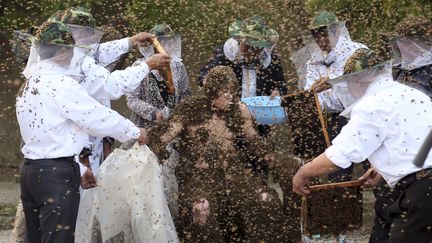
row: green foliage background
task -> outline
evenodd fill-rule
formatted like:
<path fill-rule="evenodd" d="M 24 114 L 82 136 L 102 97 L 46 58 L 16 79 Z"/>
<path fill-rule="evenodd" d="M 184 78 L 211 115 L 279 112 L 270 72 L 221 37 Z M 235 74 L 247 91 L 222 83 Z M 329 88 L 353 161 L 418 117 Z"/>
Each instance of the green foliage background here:
<path fill-rule="evenodd" d="M 353 39 L 363 43 L 374 49 L 384 56 L 388 57 L 388 50 L 386 45 L 396 24 L 408 14 L 423 15 L 432 18 L 432 1 L 428 0 L 312 0 L 305 1 L 299 0 L 257 0 L 253 1 L 239 0 L 230 1 L 226 0 L 170 0 L 122 0 L 118 1 L 86 0 L 42 0 L 36 1 L 0 0 L 0 24 L 1 38 L 4 40 L 10 37 L 13 30 L 27 28 L 32 25 L 37 25 L 41 23 L 55 11 L 71 6 L 84 6 L 90 8 L 100 24 L 113 24 L 127 36 L 139 31 L 149 30 L 154 24 L 165 22 L 171 25 L 175 31 L 180 32 L 183 37 L 183 58 L 189 70 L 190 76 L 194 79 L 199 69 L 212 54 L 213 48 L 217 45 L 221 45 L 228 37 L 227 29 L 229 24 L 236 19 L 240 19 L 255 15 L 260 15 L 266 19 L 269 25 L 279 32 L 280 38 L 277 48 L 281 55 L 287 79 L 294 83 L 296 78 L 288 57 L 294 47 L 298 33 L 305 29 L 311 16 L 320 9 L 325 9 L 336 14 L 340 20 L 346 20 Z"/>
<path fill-rule="evenodd" d="M 251 1 L 241 0 L 90 0 L 0 0 L 0 90 L 1 94 L 0 105 L 0 149 L 5 152 L 0 155 L 0 167 L 11 163 L 16 166 L 20 161 L 18 128 L 16 123 L 14 107 L 14 96 L 22 81 L 19 73 L 23 66 L 15 61 L 9 42 L 14 30 L 27 28 L 33 25 L 39 25 L 56 11 L 71 6 L 84 6 L 90 8 L 99 25 L 113 25 L 125 35 L 129 36 L 136 32 L 149 30 L 154 24 L 166 22 L 183 35 L 183 60 L 186 65 L 193 87 L 198 71 L 212 54 L 213 47 L 223 44 L 228 37 L 228 26 L 233 21 L 255 15 L 262 15 L 271 27 L 278 31 L 280 37 L 277 49 L 281 57 L 286 77 L 291 85 L 292 89 L 296 89 L 296 77 L 289 57 L 298 39 L 299 33 L 306 29 L 311 16 L 319 9 L 325 9 L 335 13 L 341 21 L 345 19 L 353 40 L 361 42 L 376 50 L 382 55 L 388 57 L 387 43 L 396 25 L 408 14 L 422 15 L 432 18 L 432 0 L 270 0 L 257 0 Z M 120 105 L 113 104 L 115 108 L 124 114 L 129 115 L 122 100 Z"/>

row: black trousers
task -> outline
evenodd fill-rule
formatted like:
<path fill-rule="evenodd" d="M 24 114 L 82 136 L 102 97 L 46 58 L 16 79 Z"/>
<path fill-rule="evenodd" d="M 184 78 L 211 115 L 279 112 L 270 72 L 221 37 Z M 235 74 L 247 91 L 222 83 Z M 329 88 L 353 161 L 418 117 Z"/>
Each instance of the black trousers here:
<path fill-rule="evenodd" d="M 374 195 L 376 200 L 374 205 L 375 215 L 374 223 L 372 229 L 369 241 L 369 243 L 379 243 L 388 242 L 390 237 L 390 232 L 391 226 L 393 221 L 388 212 L 388 209 L 399 196 L 400 194 L 400 187 L 390 188 L 384 180 L 376 187 L 373 190 Z"/>
<path fill-rule="evenodd" d="M 345 117 L 339 116 L 339 113 L 327 113 L 328 117 L 327 118 L 327 132 L 331 141 L 332 140 L 338 135 L 343 127 L 347 124 L 347 120 Z M 348 181 L 352 180 L 352 174 L 354 166 L 352 164 L 351 166 L 345 169 L 341 169 L 335 172 L 328 175 L 329 182 L 339 182 Z"/>
<path fill-rule="evenodd" d="M 30 160 L 26 160 L 21 170 L 21 195 L 26 221 L 28 243 L 74 243 L 74 234 L 80 198 L 79 188 L 80 182 L 80 173 L 78 164 L 73 161 L 73 157 L 65 158 Z"/>
<path fill-rule="evenodd" d="M 390 232 L 390 236 L 388 242 L 393 243 L 401 243 L 412 242 L 421 243 L 425 242 L 429 243 L 432 242 L 432 171 L 430 170 L 426 173 L 414 173 L 404 178 L 398 183 L 396 187 L 399 191 L 399 195 L 389 207 L 388 210 L 388 214 L 392 222 Z"/>

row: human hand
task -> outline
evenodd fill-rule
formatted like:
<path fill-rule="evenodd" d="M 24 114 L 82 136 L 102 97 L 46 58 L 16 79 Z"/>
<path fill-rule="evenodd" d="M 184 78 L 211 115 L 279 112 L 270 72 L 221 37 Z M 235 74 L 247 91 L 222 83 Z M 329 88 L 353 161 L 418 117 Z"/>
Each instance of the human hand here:
<path fill-rule="evenodd" d="M 142 128 L 138 128 L 140 129 L 140 135 L 137 140 L 138 140 L 140 145 L 147 144 L 149 143 L 147 142 L 149 142 L 147 133 L 146 129 Z"/>
<path fill-rule="evenodd" d="M 155 122 L 158 123 L 164 120 L 164 116 L 163 111 L 159 110 L 157 110 L 156 113 Z"/>
<path fill-rule="evenodd" d="M 381 183 L 381 182 L 383 179 L 382 175 L 378 173 L 375 169 L 371 168 L 369 170 L 365 172 L 365 173 L 361 178 L 360 176 L 359 180 L 364 182 L 363 186 L 367 188 L 371 188 L 376 186 Z"/>
<path fill-rule="evenodd" d="M 273 153 L 269 153 L 271 154 L 267 154 L 264 158 L 266 162 L 267 161 L 269 169 L 274 169 L 276 166 L 276 159 L 274 154 Z"/>
<path fill-rule="evenodd" d="M 152 69 L 162 70 L 170 65 L 171 60 L 170 55 L 158 53 L 160 54 L 155 54 L 153 55 L 145 61 L 151 70 Z"/>
<path fill-rule="evenodd" d="M 131 37 L 129 37 L 129 40 L 131 44 L 131 47 L 135 48 L 140 45 L 145 45 L 143 44 L 147 43 L 151 41 L 151 38 L 156 37 L 152 34 L 150 34 L 145 32 L 141 32 Z"/>
<path fill-rule="evenodd" d="M 319 93 L 323 91 L 331 88 L 331 85 L 326 81 L 330 80 L 326 77 L 322 77 L 318 79 L 312 84 L 310 90 L 314 92 Z"/>
<path fill-rule="evenodd" d="M 205 225 L 210 215 L 210 206 L 209 202 L 205 198 L 201 198 L 199 202 L 195 202 L 193 205 L 192 214 L 194 222 L 198 223 L 200 225 Z"/>
<path fill-rule="evenodd" d="M 97 186 L 96 182 L 96 178 L 90 169 L 87 169 L 83 176 L 81 178 L 81 185 L 83 189 L 89 189 Z"/>
<path fill-rule="evenodd" d="M 280 93 L 278 89 L 274 89 L 271 93 L 270 98 L 270 100 L 273 100 L 276 96 L 280 96 Z"/>
<path fill-rule="evenodd" d="M 306 186 L 309 182 L 309 178 L 305 176 L 302 170 L 305 168 L 301 167 L 298 172 L 297 172 L 293 178 L 292 182 L 293 186 L 293 191 L 298 194 L 302 196 L 306 196 L 306 195 L 310 194 L 310 190 L 306 189 Z"/>

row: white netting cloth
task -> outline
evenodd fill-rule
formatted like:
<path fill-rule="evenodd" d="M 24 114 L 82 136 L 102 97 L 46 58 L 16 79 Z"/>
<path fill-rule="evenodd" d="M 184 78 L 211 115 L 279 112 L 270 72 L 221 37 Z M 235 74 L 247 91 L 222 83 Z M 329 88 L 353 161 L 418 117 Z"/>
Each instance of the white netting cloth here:
<path fill-rule="evenodd" d="M 77 44 L 86 45 L 90 46 L 91 45 L 98 44 L 103 36 L 104 32 L 95 28 L 88 27 L 84 26 L 69 24 L 68 25 L 69 29 L 70 29 L 74 39 L 75 40 Z"/>
<path fill-rule="evenodd" d="M 88 51 L 88 49 L 80 47 L 50 45 L 44 45 L 38 44 L 33 40 L 30 50 L 30 54 L 25 68 L 22 72 L 25 78 L 29 79 L 31 76 L 35 76 L 55 74 L 62 74 L 73 78 L 79 81 L 84 77 L 81 71 L 81 65 L 84 58 Z"/>
<path fill-rule="evenodd" d="M 432 42 L 429 40 L 421 38 L 407 37 L 398 37 L 393 40 L 393 53 L 394 65 L 398 66 L 402 69 L 407 70 L 413 70 L 425 66 L 432 64 Z"/>
<path fill-rule="evenodd" d="M 305 45 L 310 49 L 310 53 L 316 52 L 316 50 L 322 48 L 319 46 L 328 46 L 329 49 L 332 50 L 335 48 L 338 43 L 340 38 L 344 38 L 345 39 L 349 38 L 349 34 L 347 29 L 345 25 L 345 21 L 339 21 L 318 29 L 303 31 L 302 34 L 302 38 Z"/>
<path fill-rule="evenodd" d="M 380 80 L 380 76 L 390 76 L 392 72 L 392 61 L 387 61 L 374 66 L 364 70 L 350 74 L 340 76 L 334 79 L 327 81 L 331 84 L 334 91 L 339 100 L 340 100 L 346 109 L 340 115 L 348 115 L 351 110 L 356 103 L 364 96 L 367 91 L 369 86 L 375 81 Z"/>
<path fill-rule="evenodd" d="M 182 45 L 181 37 L 180 35 L 176 35 L 173 37 L 158 37 L 158 40 L 168 55 L 170 55 L 173 60 L 173 61 L 177 62 L 181 61 L 181 43 Z M 149 45 L 144 45 L 139 47 L 139 49 L 140 53 L 145 57 L 143 58 L 148 58 L 155 54 L 154 49 L 152 45 L 148 44 Z"/>
<path fill-rule="evenodd" d="M 100 167 L 97 175 L 98 187 L 86 191 L 82 197 L 79 210 L 75 238 L 75 242 L 101 242 L 94 237 L 99 235 L 103 242 L 127 242 L 131 243 L 152 242 L 178 242 L 177 234 L 168 207 L 164 194 L 162 172 L 155 154 L 146 146 L 140 146 L 136 143 L 130 150 L 115 149 Z"/>

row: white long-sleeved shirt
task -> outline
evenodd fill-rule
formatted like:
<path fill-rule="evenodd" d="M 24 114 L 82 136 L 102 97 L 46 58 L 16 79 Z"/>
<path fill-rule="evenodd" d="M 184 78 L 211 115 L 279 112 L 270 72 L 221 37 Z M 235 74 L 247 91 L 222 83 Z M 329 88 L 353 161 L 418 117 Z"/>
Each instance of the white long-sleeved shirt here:
<path fill-rule="evenodd" d="M 428 133 L 432 128 L 432 103 L 429 97 L 420 91 L 394 81 L 390 73 L 377 78 L 368 88 L 365 94 L 351 110 L 351 119 L 338 136 L 332 141 L 332 145 L 325 152 L 326 156 L 336 165 L 342 168 L 350 167 L 351 162 L 358 163 L 368 159 L 374 167 L 392 187 L 403 177 L 420 170 L 412 163 L 415 156 Z M 424 168 L 432 168 L 432 155 L 428 155 Z"/>
<path fill-rule="evenodd" d="M 143 79 L 149 74 L 149 68 L 145 62 L 140 63 L 140 65 L 112 72 L 105 67 L 118 59 L 122 54 L 127 53 L 130 49 L 130 45 L 129 38 L 122 39 L 108 42 L 95 45 L 91 52 L 84 59 L 80 69 L 83 73 L 84 77 L 79 84 L 85 88 L 89 95 L 105 106 L 110 107 L 110 100 L 114 100 L 118 99 L 123 95 L 130 93 L 138 87 Z M 98 168 L 103 159 L 103 146 L 102 137 L 89 136 L 89 140 L 92 149 L 92 153 L 89 157 L 90 164 L 94 173 L 97 173 Z M 74 51 L 78 52 L 79 48 Z M 77 56 L 79 57 L 79 52 Z"/>
<path fill-rule="evenodd" d="M 306 74 L 306 83 L 304 89 L 309 90 L 313 83 L 317 80 L 323 77 L 330 79 L 343 75 L 345 65 L 350 56 L 358 49 L 363 48 L 367 48 L 365 45 L 352 41 L 346 28 L 342 28 L 338 41 L 335 46 L 327 56 L 324 56 L 322 52 L 318 51 L 313 51 L 311 59 L 307 61 Z M 340 102 L 332 89 L 328 89 L 318 94 L 318 96 L 321 106 L 330 112 L 340 112 L 344 110 L 342 103 Z"/>
<path fill-rule="evenodd" d="M 22 149 L 25 158 L 31 159 L 54 158 L 78 155 L 88 141 L 89 134 L 97 137 L 111 136 L 118 140 L 123 142 L 132 139 L 137 139 L 140 133 L 138 128 L 131 122 L 121 116 L 116 112 L 102 105 L 87 94 L 86 90 L 73 79 L 61 74 L 62 68 L 55 69 L 56 63 L 40 62 L 41 71 L 45 65 L 50 67 L 50 72 L 40 76 L 32 75 L 28 80 L 25 88 L 22 94 L 17 97 L 16 104 L 16 111 L 22 137 L 25 144 Z"/>
<path fill-rule="evenodd" d="M 104 67 L 112 63 L 118 59 L 121 55 L 130 51 L 131 47 L 128 37 L 121 39 L 102 43 L 95 45 L 90 54 L 95 60 L 97 60 L 99 65 Z"/>
<path fill-rule="evenodd" d="M 81 65 L 82 70 L 85 77 L 80 83 L 86 90 L 88 94 L 104 105 L 110 107 L 110 100 L 114 100 L 118 99 L 123 95 L 130 93 L 138 87 L 143 79 L 147 76 L 150 70 L 145 62 L 136 67 L 130 67 L 123 70 L 117 70 L 113 72 L 105 68 L 105 67 L 118 59 L 122 54 L 127 53 L 130 49 L 130 44 L 128 38 L 117 40 L 97 45 L 96 52 L 89 53 L 91 54 L 84 59 L 83 65 Z M 96 174 L 98 170 L 99 166 L 103 159 L 103 146 L 102 137 L 89 136 L 89 140 L 92 148 L 92 153 L 89 157 L 90 164 L 93 172 Z"/>
<path fill-rule="evenodd" d="M 150 70 L 146 62 L 142 62 L 138 65 L 126 68 L 125 70 L 117 70 L 112 72 L 97 64 L 94 58 L 87 56 L 83 59 L 82 70 L 85 76 L 84 80 L 79 83 L 87 90 L 87 91 L 90 96 L 98 100 L 103 100 L 107 99 L 112 100 L 117 100 L 123 95 L 131 92 L 137 89 L 143 79 L 148 75 Z"/>

